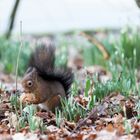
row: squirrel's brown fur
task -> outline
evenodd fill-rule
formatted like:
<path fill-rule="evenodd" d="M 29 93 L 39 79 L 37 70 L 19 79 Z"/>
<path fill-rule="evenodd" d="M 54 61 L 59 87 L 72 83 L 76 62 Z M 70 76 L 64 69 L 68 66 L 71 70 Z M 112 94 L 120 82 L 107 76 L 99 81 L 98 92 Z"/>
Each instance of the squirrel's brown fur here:
<path fill-rule="evenodd" d="M 27 99 L 28 97 L 26 99 L 26 101 L 30 101 L 29 102 L 34 104 L 38 104 L 42 103 L 45 108 L 54 112 L 56 107 L 60 106 L 61 103 L 60 102 L 61 97 L 66 97 L 69 92 L 69 89 L 71 85 L 73 80 L 73 76 L 72 72 L 68 71 L 69 70 L 56 69 L 54 66 L 55 57 L 54 52 L 55 50 L 53 45 L 51 44 L 53 43 L 47 43 L 40 45 L 40 47 L 37 47 L 31 56 L 31 58 L 29 62 L 29 68 L 28 68 L 22 81 L 22 85 L 25 91 L 25 93 L 30 93 L 34 94 L 35 97 L 34 100 Z"/>

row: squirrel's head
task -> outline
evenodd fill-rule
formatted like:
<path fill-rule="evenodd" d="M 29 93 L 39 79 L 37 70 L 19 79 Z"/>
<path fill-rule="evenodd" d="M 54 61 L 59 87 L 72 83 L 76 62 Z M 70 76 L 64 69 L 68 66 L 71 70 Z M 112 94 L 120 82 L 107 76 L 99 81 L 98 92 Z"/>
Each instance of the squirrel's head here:
<path fill-rule="evenodd" d="M 22 85 L 25 91 L 25 93 L 33 93 L 36 88 L 37 88 L 37 70 L 34 68 L 30 68 L 32 67 L 28 68 L 24 76 L 22 81 Z"/>

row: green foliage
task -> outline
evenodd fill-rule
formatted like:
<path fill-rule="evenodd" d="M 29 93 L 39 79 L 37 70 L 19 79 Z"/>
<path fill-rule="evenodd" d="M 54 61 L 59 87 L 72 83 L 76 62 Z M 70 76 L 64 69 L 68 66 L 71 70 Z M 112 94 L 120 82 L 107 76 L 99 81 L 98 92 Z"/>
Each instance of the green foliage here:
<path fill-rule="evenodd" d="M 103 98 L 113 92 L 119 92 L 126 96 L 128 96 L 130 93 L 132 85 L 131 79 L 129 78 L 127 79 L 126 77 L 124 80 L 123 75 L 121 78 L 117 80 L 117 79 L 112 80 L 108 81 L 105 83 L 101 83 L 95 82 L 95 87 L 94 87 L 95 89 L 93 94 L 94 94 L 95 97 L 96 95 L 96 99 L 99 100 L 103 99 Z"/>
<path fill-rule="evenodd" d="M 56 119 L 56 123 L 57 127 L 60 127 L 61 124 L 64 118 L 63 119 L 63 115 L 61 111 L 61 109 L 60 111 L 57 107 L 55 111 Z"/>
<path fill-rule="evenodd" d="M 7 73 L 15 73 L 16 62 L 19 48 L 20 46 L 20 42 L 12 40 L 6 40 L 6 39 L 1 37 L 0 40 L 0 63 L 3 67 L 4 71 Z M 24 74 L 25 70 L 26 69 L 29 57 L 31 51 L 29 47 L 28 48 L 29 44 L 24 42 L 23 47 L 19 60 L 19 75 Z"/>
<path fill-rule="evenodd" d="M 124 28 L 121 33 L 120 36 L 119 40 L 114 44 L 116 48 L 118 47 L 122 49 L 122 51 L 124 54 L 124 59 L 126 59 L 130 61 L 132 67 L 134 64 L 136 68 L 138 68 L 140 64 L 140 54 L 139 56 L 140 52 L 140 35 L 138 31 L 137 30 L 137 29 L 128 28 Z M 136 55 L 136 60 L 135 58 L 134 54 L 135 55 Z M 136 54 L 134 53 L 135 50 Z"/>
<path fill-rule="evenodd" d="M 85 66 L 94 65 L 94 64 L 105 65 L 105 63 L 103 62 L 105 62 L 103 57 L 101 53 L 97 48 L 95 45 L 91 44 L 90 47 L 85 47 L 83 48 L 83 52 L 84 62 Z"/>
<path fill-rule="evenodd" d="M 105 97 L 112 93 L 113 92 L 118 92 L 126 96 L 127 97 L 131 94 L 135 92 L 136 90 L 136 85 L 135 72 L 135 68 L 131 67 L 131 61 L 127 59 L 124 59 L 124 55 L 122 49 L 118 49 L 118 51 L 117 49 L 114 55 L 113 55 L 108 63 L 108 69 L 111 71 L 112 75 L 112 79 L 104 83 L 100 82 L 94 78 L 94 87 L 92 100 L 95 99 L 97 100 L 95 101 L 100 101 Z"/>
<path fill-rule="evenodd" d="M 96 102 L 100 101 L 110 94 L 114 92 L 117 92 L 122 94 L 127 97 L 132 93 L 133 88 L 131 87 L 135 86 L 133 84 L 132 78 L 131 76 L 127 76 L 126 78 L 125 73 L 121 73 L 120 77 L 113 78 L 113 79 L 103 83 L 104 82 L 100 82 L 96 80 L 94 80 L 94 88 L 92 94 L 87 96 L 86 94 L 86 97 L 90 97 L 90 99 L 87 106 L 89 111 L 90 110 L 94 108 L 92 107 L 94 107 Z"/>
<path fill-rule="evenodd" d="M 97 46 L 91 43 L 86 39 L 81 37 L 82 40 L 85 40 L 84 44 L 81 47 L 83 54 L 82 53 L 84 60 L 84 64 L 85 66 L 94 65 L 101 65 L 106 67 L 106 61 L 103 57 L 102 53 L 101 52 L 97 47 Z M 110 55 L 115 51 L 113 44 L 113 43 L 110 42 L 110 36 L 105 37 L 107 38 L 101 39 L 103 40 L 98 39 L 104 46 L 107 51 Z M 94 36 L 95 38 L 95 35 Z"/>
<path fill-rule="evenodd" d="M 80 89 L 77 79 L 76 81 L 76 78 L 72 84 L 71 89 L 71 94 L 74 96 L 78 95 L 78 92 Z"/>
<path fill-rule="evenodd" d="M 135 50 L 134 48 L 132 55 L 133 53 L 133 65 L 131 60 L 127 58 L 125 58 L 124 49 L 120 47 L 121 48 L 115 48 L 115 50 L 114 54 L 112 54 L 110 59 L 107 63 L 108 69 L 112 74 L 112 79 L 106 82 L 99 82 L 96 77 L 93 77 L 94 81 L 94 89 L 92 94 L 91 95 L 90 100 L 88 104 L 88 109 L 91 110 L 94 106 L 97 101 L 100 101 L 113 92 L 118 92 L 126 96 L 127 97 L 131 95 L 129 94 L 136 93 L 137 88 L 136 87 L 136 76 L 135 65 L 136 55 Z M 86 93 L 85 96 L 88 97 L 89 85 L 89 80 L 88 78 L 86 82 L 85 93 Z"/>
<path fill-rule="evenodd" d="M 20 116 L 22 117 L 18 116 L 18 122 L 17 131 L 19 131 L 19 129 L 24 128 L 25 128 L 27 123 L 26 120 L 26 116 Z"/>
<path fill-rule="evenodd" d="M 13 93 L 10 97 L 10 101 L 12 108 L 13 106 L 15 110 L 16 108 L 16 111 L 19 107 L 19 98 L 17 94 L 15 93 Z"/>
<path fill-rule="evenodd" d="M 87 106 L 88 110 L 92 110 L 94 107 L 97 100 L 96 99 L 96 95 L 92 94 L 90 97 L 90 99 Z"/>
<path fill-rule="evenodd" d="M 38 129 L 39 130 L 43 131 L 44 130 L 44 126 L 43 121 L 41 118 L 34 116 L 30 116 L 29 114 L 28 120 L 30 131 L 34 131 Z"/>
<path fill-rule="evenodd" d="M 59 44 L 56 44 L 56 48 L 57 46 L 56 50 L 56 54 L 54 55 L 56 55 L 55 64 L 57 67 L 61 67 L 66 68 L 68 59 L 67 55 L 68 57 L 68 49 L 67 51 L 68 43 L 67 41 L 62 35 L 61 38 L 59 38 L 57 43 Z"/>
<path fill-rule="evenodd" d="M 91 82 L 89 78 L 87 78 L 86 81 L 85 93 L 84 96 L 86 97 L 90 96 L 88 94 L 88 92 L 91 86 Z"/>

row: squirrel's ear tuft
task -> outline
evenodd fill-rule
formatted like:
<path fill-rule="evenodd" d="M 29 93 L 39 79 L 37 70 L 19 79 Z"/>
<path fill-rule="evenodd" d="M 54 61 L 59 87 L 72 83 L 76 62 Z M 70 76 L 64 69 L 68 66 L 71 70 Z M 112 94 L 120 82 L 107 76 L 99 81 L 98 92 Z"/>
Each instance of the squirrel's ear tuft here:
<path fill-rule="evenodd" d="M 35 77 L 37 76 L 37 72 L 36 68 L 32 67 L 29 67 L 26 72 L 25 75 L 30 74 L 30 76 L 34 78 Z"/>
<path fill-rule="evenodd" d="M 32 68 L 31 74 L 32 72 L 32 77 L 36 78 L 37 76 L 37 70 L 34 68 Z"/>
<path fill-rule="evenodd" d="M 30 67 L 26 70 L 25 75 L 29 73 L 33 70 L 33 67 Z"/>

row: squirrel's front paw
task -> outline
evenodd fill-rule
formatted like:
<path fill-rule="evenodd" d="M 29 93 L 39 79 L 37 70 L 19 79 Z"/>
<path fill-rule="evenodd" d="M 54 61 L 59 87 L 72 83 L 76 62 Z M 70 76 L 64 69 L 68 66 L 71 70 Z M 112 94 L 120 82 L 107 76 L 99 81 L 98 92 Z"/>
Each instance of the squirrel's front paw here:
<path fill-rule="evenodd" d="M 22 94 L 20 97 L 20 99 L 22 103 L 26 103 L 31 104 L 35 102 L 35 98 L 34 94 Z"/>

